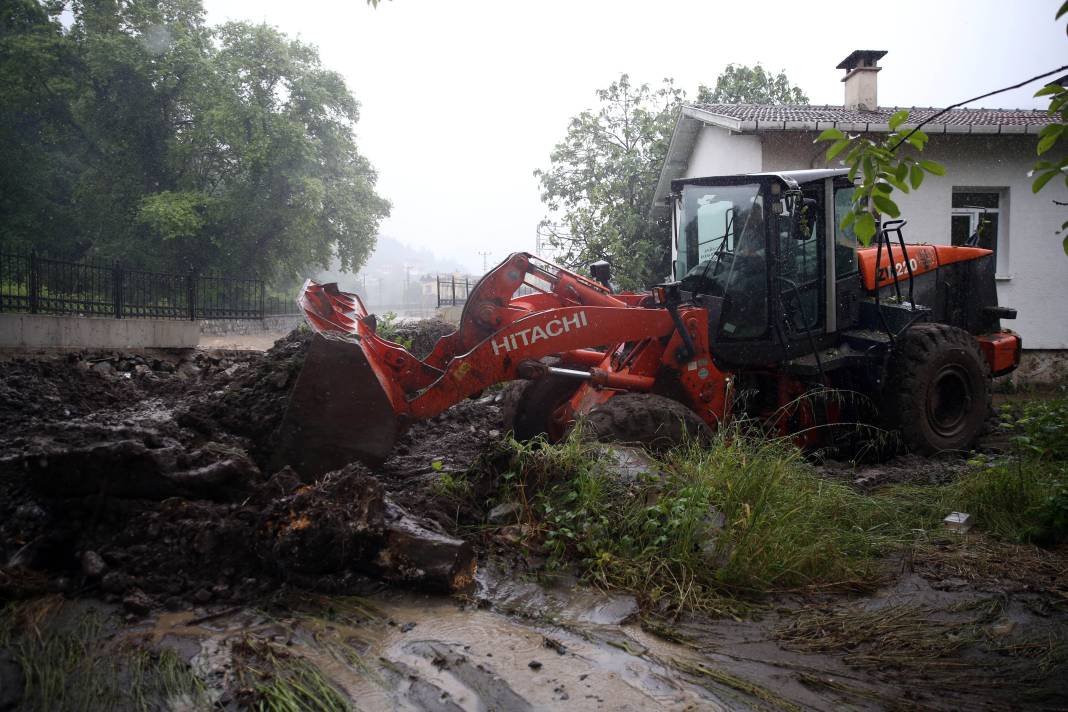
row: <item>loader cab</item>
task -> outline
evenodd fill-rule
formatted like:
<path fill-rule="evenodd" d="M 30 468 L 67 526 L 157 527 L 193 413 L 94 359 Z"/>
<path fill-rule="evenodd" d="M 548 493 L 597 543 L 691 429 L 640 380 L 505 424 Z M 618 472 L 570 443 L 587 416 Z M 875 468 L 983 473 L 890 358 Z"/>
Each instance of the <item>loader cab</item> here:
<path fill-rule="evenodd" d="M 836 213 L 848 208 L 852 185 L 844 170 L 809 170 L 677 180 L 673 182 L 673 275 L 683 290 L 709 309 L 714 357 L 722 367 L 734 368 L 770 365 L 809 353 L 834 341 L 840 320 L 839 280 L 845 292 L 860 283 L 856 276 L 856 237 L 837 229 Z"/>

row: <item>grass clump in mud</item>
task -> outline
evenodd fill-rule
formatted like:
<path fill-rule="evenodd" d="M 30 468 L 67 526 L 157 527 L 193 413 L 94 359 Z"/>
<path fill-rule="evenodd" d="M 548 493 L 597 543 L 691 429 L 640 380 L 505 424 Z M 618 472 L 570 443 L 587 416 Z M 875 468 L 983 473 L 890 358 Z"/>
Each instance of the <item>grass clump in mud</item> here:
<path fill-rule="evenodd" d="M 252 637 L 248 637 L 233 647 L 235 658 L 238 662 L 237 676 L 242 688 L 238 699 L 246 707 L 268 712 L 345 712 L 353 708 L 345 697 L 323 674 L 319 667 L 305 657 L 292 653 L 283 645 Z"/>
<path fill-rule="evenodd" d="M 983 532 L 1004 540 L 1051 546 L 1068 539 L 1068 396 L 1004 406 L 1001 412 L 1001 428 L 1009 437 L 1010 448 L 999 456 L 977 455 L 970 461 L 971 467 L 952 482 L 942 487 L 901 487 L 890 490 L 889 494 L 913 507 L 917 516 L 929 520 L 952 511 L 968 512 Z"/>
<path fill-rule="evenodd" d="M 75 606 L 56 596 L 8 604 L 0 613 L 0 649 L 8 650 L 21 669 L 24 687 L 17 708 L 27 710 L 158 709 L 176 706 L 198 708 L 207 706 L 204 683 L 173 650 L 149 650 L 130 641 L 112 638 L 107 632 L 116 622 L 100 611 Z"/>
<path fill-rule="evenodd" d="M 855 605 L 805 609 L 796 613 L 774 632 L 775 638 L 790 650 L 811 653 L 844 653 L 843 661 L 850 667 L 868 670 L 883 678 L 937 682 L 939 689 L 966 692 L 982 689 L 998 690 L 1016 685 L 1025 698 L 1064 701 L 1064 692 L 1055 684 L 1068 670 L 1068 644 L 1051 630 L 1048 635 L 1025 637 L 1005 633 L 1005 599 L 1000 596 L 963 602 L 944 611 L 912 603 L 871 608 Z"/>
<path fill-rule="evenodd" d="M 811 587 L 852 588 L 867 586 L 879 578 L 876 556 L 912 539 L 911 518 L 894 500 L 867 496 L 818 476 L 796 448 L 780 442 L 759 440 L 726 428 L 707 444 L 684 447 L 649 460 L 644 472 L 620 471 L 616 449 L 584 441 L 578 433 L 559 445 L 511 442 L 512 462 L 505 479 L 510 482 L 553 565 L 576 561 L 586 577 L 602 585 L 630 589 L 644 595 L 649 602 L 713 611 L 724 605 L 723 597 Z"/>

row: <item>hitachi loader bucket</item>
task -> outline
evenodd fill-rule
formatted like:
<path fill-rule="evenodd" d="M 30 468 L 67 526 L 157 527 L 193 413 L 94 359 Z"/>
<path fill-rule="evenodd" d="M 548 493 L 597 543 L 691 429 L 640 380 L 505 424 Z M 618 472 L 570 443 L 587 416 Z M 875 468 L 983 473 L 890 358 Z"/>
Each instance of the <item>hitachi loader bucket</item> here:
<path fill-rule="evenodd" d="M 303 366 L 290 397 L 278 436 L 276 463 L 290 465 L 304 476 L 316 476 L 358 460 L 371 465 L 381 463 L 391 452 L 399 431 L 397 411 L 391 399 L 395 386 L 387 377 L 379 360 L 383 344 L 391 344 L 374 335 L 373 321 L 357 295 L 340 291 L 335 284 L 318 284 L 309 280 L 302 290 L 299 301 L 314 335 Z"/>

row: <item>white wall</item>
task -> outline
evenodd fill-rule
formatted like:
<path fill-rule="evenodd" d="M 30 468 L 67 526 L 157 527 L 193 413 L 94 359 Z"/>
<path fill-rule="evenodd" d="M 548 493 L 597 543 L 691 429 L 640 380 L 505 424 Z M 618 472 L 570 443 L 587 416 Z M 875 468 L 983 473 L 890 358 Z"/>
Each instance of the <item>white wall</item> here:
<path fill-rule="evenodd" d="M 1055 233 L 1068 217 L 1068 208 L 1055 205 L 1052 200 L 1068 201 L 1068 194 L 1062 182 L 1053 181 L 1038 195 L 1032 194 L 1027 174 L 1035 160 L 1035 135 L 951 135 L 932 135 L 923 156 L 942 163 L 947 169 L 946 177 L 928 176 L 918 192 L 907 195 L 894 195 L 908 224 L 904 231 L 908 241 L 949 244 L 952 188 L 1005 189 L 1001 206 L 1001 234 L 1008 237 L 998 248 L 1009 253 L 1004 275 L 998 281 L 999 304 L 1018 309 L 1018 318 L 1003 325 L 1020 333 L 1026 349 L 1068 349 L 1068 260 Z M 816 132 L 783 132 L 763 133 L 763 171 L 823 167 L 822 149 L 812 144 Z"/>
<path fill-rule="evenodd" d="M 705 125 L 699 131 L 685 176 L 687 178 L 760 172 L 762 163 L 762 149 L 760 137 L 756 135 L 734 134 L 725 129 L 713 126 Z"/>

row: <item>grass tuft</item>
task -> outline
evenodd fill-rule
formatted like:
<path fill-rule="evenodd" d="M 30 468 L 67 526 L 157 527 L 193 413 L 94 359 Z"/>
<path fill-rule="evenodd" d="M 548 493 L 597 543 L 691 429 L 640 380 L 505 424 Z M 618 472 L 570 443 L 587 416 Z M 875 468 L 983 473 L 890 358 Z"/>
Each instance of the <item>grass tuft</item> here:
<path fill-rule="evenodd" d="M 681 448 L 651 460 L 650 472 L 622 475 L 602 445 L 587 443 L 577 434 L 559 445 L 511 442 L 511 465 L 505 477 L 511 496 L 524 504 L 527 522 L 554 566 L 576 562 L 588 579 L 608 587 L 622 587 L 642 594 L 648 603 L 725 613 L 737 606 L 736 596 L 809 587 L 854 588 L 870 586 L 882 576 L 875 556 L 915 539 L 913 512 L 892 499 L 867 496 L 820 477 L 793 446 L 780 442 L 760 440 L 727 428 L 709 443 Z"/>
<path fill-rule="evenodd" d="M 185 661 L 172 650 L 150 651 L 129 642 L 120 642 L 107 636 L 108 616 L 95 610 L 76 609 L 55 596 L 9 604 L 0 613 L 0 646 L 11 650 L 23 672 L 24 682 L 20 710 L 65 710 L 112 709 L 120 705 L 139 710 L 167 708 L 179 704 L 201 709 L 207 705 L 204 684 Z"/>

